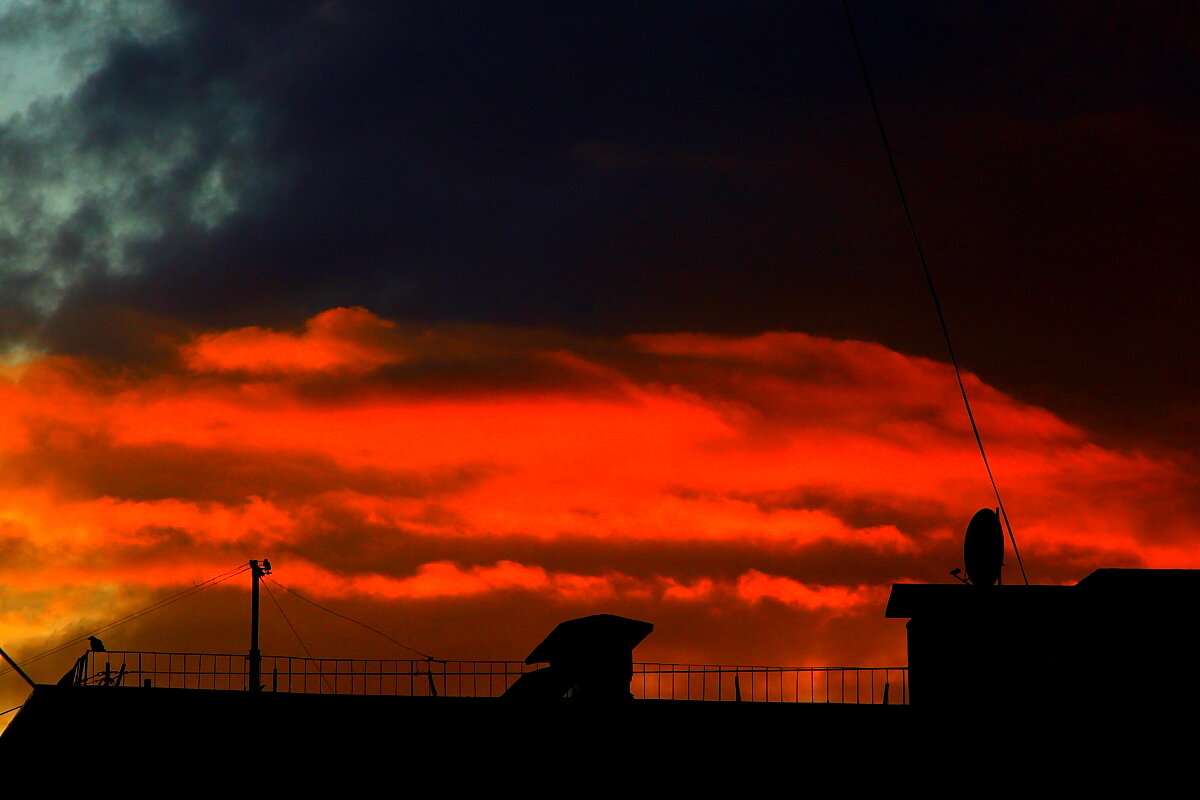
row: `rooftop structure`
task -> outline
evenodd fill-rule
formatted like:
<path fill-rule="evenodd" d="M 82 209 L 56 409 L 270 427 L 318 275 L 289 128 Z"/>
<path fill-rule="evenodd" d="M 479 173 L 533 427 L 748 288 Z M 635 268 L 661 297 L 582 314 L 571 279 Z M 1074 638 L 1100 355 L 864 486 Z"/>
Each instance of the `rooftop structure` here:
<path fill-rule="evenodd" d="M 895 584 L 885 612 L 889 618 L 908 618 L 908 654 L 914 707 L 940 713 L 968 709 L 974 714 L 999 709 L 1024 709 L 1049 713 L 1076 712 L 1095 708 L 1139 710 L 1156 703 L 1194 703 L 1192 691 L 1182 687 L 1171 697 L 1136 673 L 1150 664 L 1156 673 L 1191 670 L 1200 644 L 1192 630 L 1200 605 L 1200 570 L 1098 569 L 1073 586 L 1033 585 L 1002 586 Z"/>
<path fill-rule="evenodd" d="M 1187 681 L 1166 692 L 1134 667 L 1151 663 L 1156 673 L 1186 675 L 1197 645 L 1186 629 L 1200 590 L 1200 570 L 1098 570 L 1074 586 L 894 585 L 885 615 L 908 620 L 910 668 L 796 668 L 636 663 L 631 653 L 652 625 L 605 615 L 560 624 L 523 662 L 478 662 L 297 659 L 259 655 L 261 691 L 250 691 L 250 655 L 173 654 L 88 650 L 58 685 L 38 685 L 0 742 L 0 757 L 67 750 L 76 764 L 104 765 L 108 752 L 94 747 L 95 736 L 131 751 L 142 777 L 162 782 L 200 760 L 224 763 L 235 753 L 295 769 L 340 787 L 345 769 L 357 776 L 417 775 L 417 787 L 435 788 L 450 779 L 479 790 L 539 781 L 559 786 L 608 777 L 632 780 L 638 760 L 652 760 L 660 777 L 682 769 L 674 788 L 737 789 L 754 775 L 784 776 L 801 763 L 854 776 L 856 787 L 886 788 L 900 773 L 925 782 L 1020 740 L 1024 748 L 1096 747 L 1129 730 L 1161 736 L 1160 720 L 1195 706 Z"/>

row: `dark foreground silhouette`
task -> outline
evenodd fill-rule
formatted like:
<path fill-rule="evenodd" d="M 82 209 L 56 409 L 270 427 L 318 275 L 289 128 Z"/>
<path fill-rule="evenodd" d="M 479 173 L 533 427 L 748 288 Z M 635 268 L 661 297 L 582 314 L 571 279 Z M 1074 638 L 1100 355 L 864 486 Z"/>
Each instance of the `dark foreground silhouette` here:
<path fill-rule="evenodd" d="M 39 685 L 0 740 L 0 762 L 14 772 L 52 763 L 131 789 L 170 790 L 199 781 L 237 792 L 374 790 L 451 793 L 506 790 L 537 796 L 700 794 L 846 794 L 909 792 L 980 796 L 1117 789 L 1132 780 L 1143 793 L 1189 769 L 1197 735 L 1193 616 L 1200 571 L 1101 570 L 1072 587 L 895 586 L 887 614 L 910 618 L 912 706 L 630 700 L 628 671 L 633 649 L 652 626 L 606 614 L 562 624 L 529 656 L 551 662 L 550 674 L 500 698 L 352 696 L 118 686 Z"/>

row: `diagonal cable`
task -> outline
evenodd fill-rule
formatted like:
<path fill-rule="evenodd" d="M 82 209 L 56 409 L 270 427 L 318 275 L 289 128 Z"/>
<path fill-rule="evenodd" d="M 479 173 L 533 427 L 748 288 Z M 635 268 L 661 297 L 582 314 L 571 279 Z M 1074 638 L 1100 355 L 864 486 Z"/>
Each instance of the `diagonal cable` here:
<path fill-rule="evenodd" d="M 195 585 L 154 603 L 140 610 L 129 614 L 103 626 L 22 661 L 21 666 L 31 664 L 88 640 L 91 637 L 128 623 L 148 614 L 152 613 L 233 578 L 249 569 L 249 565 L 240 565 L 239 567 L 208 579 L 200 584 Z M 0 676 L 13 671 L 11 667 L 0 669 Z"/>
<path fill-rule="evenodd" d="M 330 614 L 358 625 L 405 649 L 417 654 L 430 661 L 437 661 L 438 659 L 406 644 L 361 621 L 332 610 L 305 597 L 294 590 L 272 579 L 268 579 L 272 583 L 304 601 Z"/>
<path fill-rule="evenodd" d="M 271 590 L 264 581 L 263 585 L 276 608 L 308 657 L 310 661 L 319 661 L 313 655 L 286 614 Z M 335 689 L 329 682 L 323 672 L 319 672 L 322 680 L 329 689 L 331 693 L 336 693 Z"/>
<path fill-rule="evenodd" d="M 875 119 L 899 197 L 935 309 L 971 427 L 1015 554 L 1025 585 L 1029 583 L 1010 522 L 988 459 L 978 427 L 972 411 L 948 329 L 927 261 L 903 187 L 873 88 L 849 7 L 848 0 L 842 0 L 851 36 Z"/>

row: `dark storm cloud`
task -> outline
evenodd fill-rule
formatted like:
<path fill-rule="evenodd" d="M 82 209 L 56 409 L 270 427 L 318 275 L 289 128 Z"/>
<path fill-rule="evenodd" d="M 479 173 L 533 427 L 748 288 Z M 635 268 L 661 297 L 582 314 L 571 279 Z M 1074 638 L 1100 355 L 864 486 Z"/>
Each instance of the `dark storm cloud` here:
<path fill-rule="evenodd" d="M 32 238 L 5 239 L 56 278 L 40 288 L 11 287 L 12 334 L 29 330 L 34 308 L 56 308 L 44 340 L 52 349 L 137 359 L 148 353 L 107 341 L 112 309 L 131 309 L 200 326 L 290 324 L 333 305 L 363 305 L 394 318 L 550 325 L 594 331 L 790 329 L 883 342 L 904 351 L 944 357 L 878 143 L 838 3 L 580 3 L 182 2 L 172 4 L 168 34 L 111 37 L 92 74 L 73 93 L 5 130 L 0 149 L 34 186 L 69 152 L 86 167 L 77 183 L 118 187 L 79 195 L 74 209 Z M 1192 131 L 1196 117 L 1196 13 L 1173 5 L 932 4 L 914 8 L 855 2 L 854 11 L 898 157 L 964 359 L 1009 391 L 1062 410 L 1108 432 L 1193 444 L 1184 424 L 1196 386 L 1171 367 L 1199 356 L 1189 320 L 1197 286 L 1189 256 L 1200 246 Z"/>
<path fill-rule="evenodd" d="M 243 120 L 270 143 L 259 165 L 289 188 L 260 214 L 239 213 L 202 237 L 185 224 L 134 249 L 145 269 L 132 279 L 96 281 L 64 308 L 62 316 L 77 316 L 100 296 L 108 303 L 139 304 L 205 321 L 251 322 L 247 312 L 266 315 L 355 303 L 409 316 L 605 324 L 624 303 L 607 287 L 640 264 L 611 264 L 603 243 L 624 229 L 631 202 L 657 218 L 665 207 L 714 192 L 710 176 L 685 170 L 671 179 L 598 170 L 576 152 L 589 142 L 628 143 L 670 153 L 698 148 L 703 154 L 761 126 L 764 106 L 794 106 L 800 98 L 829 93 L 825 81 L 808 81 L 795 62 L 827 63 L 825 49 L 798 57 L 785 31 L 812 26 L 771 5 L 745 16 L 724 5 L 625 7 L 531 4 L 517 6 L 366 3 L 204 5 L 183 6 L 183 31 L 165 52 L 116 52 L 95 76 L 83 110 L 97 140 L 109 143 L 126 123 L 157 127 L 153 114 L 169 118 L 194 104 L 191 95 L 213 83 L 230 86 L 262 115 Z M 216 124 L 215 133 L 234 138 L 228 124 Z"/>
<path fill-rule="evenodd" d="M 55 3 L 13 5 L 0 14 L 0 31 L 9 71 L 4 76 L 15 91 L 5 104 L 0 124 L 0 251 L 5 305 L 26 311 L 7 325 L 8 342 L 27 337 L 34 327 L 30 317 L 56 313 L 65 297 L 88 298 L 92 287 L 152 269 L 138 251 L 175 236 L 201 236 L 236 209 L 249 207 L 269 182 L 257 179 L 252 105 L 239 96 L 239 87 L 191 62 L 162 3 L 149 0 L 129 4 Z M 91 341 L 103 342 L 103 328 L 93 326 Z M 97 303 L 76 299 L 72 303 L 94 309 Z M 49 342 L 56 341 L 56 328 L 51 326 Z M 28 99 L 23 108 L 14 97 Z"/>

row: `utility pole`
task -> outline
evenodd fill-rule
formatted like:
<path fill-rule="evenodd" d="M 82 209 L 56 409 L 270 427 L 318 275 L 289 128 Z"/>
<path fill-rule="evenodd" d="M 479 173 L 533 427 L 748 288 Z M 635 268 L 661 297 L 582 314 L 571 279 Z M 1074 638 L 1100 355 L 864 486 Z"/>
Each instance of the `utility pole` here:
<path fill-rule="evenodd" d="M 249 560 L 252 576 L 251 637 L 249 655 L 249 691 L 258 692 L 262 690 L 261 675 L 262 658 L 259 646 L 259 613 L 260 591 L 259 584 L 263 576 L 271 574 L 271 567 L 269 559 L 263 559 L 261 567 L 258 560 Z"/>

